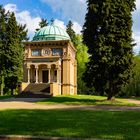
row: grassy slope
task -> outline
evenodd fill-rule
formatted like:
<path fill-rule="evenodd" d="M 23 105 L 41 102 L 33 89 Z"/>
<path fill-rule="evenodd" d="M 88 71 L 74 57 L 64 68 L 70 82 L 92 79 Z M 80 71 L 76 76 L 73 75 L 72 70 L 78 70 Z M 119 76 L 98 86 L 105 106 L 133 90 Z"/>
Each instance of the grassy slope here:
<path fill-rule="evenodd" d="M 59 96 L 58 96 L 47 99 L 43 101 L 37 102 L 40 104 L 66 104 L 70 105 L 68 104 L 79 105 L 109 105 L 124 106 L 136 106 L 135 104 L 131 103 L 130 103 L 125 99 L 117 99 L 114 101 L 108 101 L 107 102 L 106 97 L 97 96 L 83 95 L 66 96 L 61 96 L 63 95 Z"/>
<path fill-rule="evenodd" d="M 115 140 L 139 140 L 140 138 L 140 112 L 128 111 L 122 111 L 124 112 L 118 111 L 115 112 L 111 111 L 93 111 L 63 110 L 65 111 L 59 110 L 6 110 L 4 111 L 0 111 L 0 134 L 9 134 L 28 135 L 49 136 L 72 137 L 79 137 L 83 138 L 86 137 L 99 138 L 103 138 Z"/>

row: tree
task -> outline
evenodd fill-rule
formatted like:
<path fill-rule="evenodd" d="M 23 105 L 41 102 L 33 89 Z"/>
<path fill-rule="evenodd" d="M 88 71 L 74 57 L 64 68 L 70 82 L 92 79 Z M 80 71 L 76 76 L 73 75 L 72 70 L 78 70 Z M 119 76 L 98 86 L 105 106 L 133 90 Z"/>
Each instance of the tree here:
<path fill-rule="evenodd" d="M 0 89 L 0 94 L 3 95 L 4 82 L 4 78 L 6 74 L 5 69 L 5 63 L 6 65 L 5 59 L 6 61 L 5 57 L 5 53 L 4 53 L 6 45 L 7 45 L 6 34 L 6 23 L 8 19 L 8 15 L 10 15 L 4 11 L 6 10 L 2 8 L 4 7 L 0 6 L 0 86 L 1 84 Z"/>
<path fill-rule="evenodd" d="M 67 25 L 67 26 L 66 30 L 70 37 L 72 42 L 77 50 L 76 58 L 77 60 L 77 83 L 78 87 L 77 85 L 78 92 L 79 94 L 83 94 L 83 93 L 87 92 L 87 88 L 84 81 L 83 82 L 82 76 L 85 71 L 86 66 L 85 65 L 88 60 L 88 55 L 87 50 L 88 52 L 87 46 L 82 43 L 82 35 L 76 35 L 75 31 L 73 29 L 73 25 L 72 21 L 69 21 Z"/>
<path fill-rule="evenodd" d="M 28 31 L 24 30 L 26 26 L 24 25 L 18 25 L 18 24 L 15 17 L 14 13 L 10 13 L 10 16 L 8 21 L 6 31 L 7 29 L 7 43 L 6 50 L 5 50 L 7 65 L 5 66 L 7 75 L 5 78 L 6 82 L 5 81 L 5 85 L 11 89 L 11 93 L 13 96 L 14 90 L 15 89 L 16 89 L 18 82 L 20 82 L 22 79 L 22 72 L 23 52 L 23 48 L 21 42 L 22 40 L 26 40 L 27 38 L 27 32 Z"/>
<path fill-rule="evenodd" d="M 66 30 L 70 37 L 72 42 L 73 42 L 74 46 L 77 45 L 76 42 L 76 35 L 74 30 L 73 29 L 73 24 L 71 20 L 70 20 L 67 25 L 66 28 Z"/>
<path fill-rule="evenodd" d="M 7 14 L 5 11 L 3 7 L 1 5 L 0 8 L 0 48 L 0 75 L 1 91 L 1 95 L 3 95 L 3 92 L 4 84 L 6 89 L 9 88 L 11 89 L 13 95 L 13 90 L 17 87 L 17 83 L 22 80 L 22 70 L 23 52 L 23 47 L 22 42 L 23 40 L 27 40 L 27 34 L 26 25 L 19 25 L 16 20 L 14 13 L 7 12 Z"/>
<path fill-rule="evenodd" d="M 136 97 L 140 96 L 140 56 L 138 55 L 139 56 L 135 56 L 134 59 L 134 63 L 135 65 L 133 69 L 134 69 L 134 73 L 135 73 L 134 77 L 131 78 L 130 83 L 126 84 L 124 88 L 123 86 L 122 93 L 121 91 L 120 96 L 125 96 L 129 97 L 134 96 L 138 96 Z"/>
<path fill-rule="evenodd" d="M 48 19 L 43 19 L 43 17 L 39 23 L 39 27 L 41 28 L 37 28 L 36 31 L 40 30 L 39 29 L 49 25 L 48 21 L 46 20 Z"/>
<path fill-rule="evenodd" d="M 123 1 L 117 0 L 116 1 L 110 0 L 87 0 L 88 7 L 88 11 L 85 18 L 85 23 L 83 27 L 83 42 L 88 46 L 90 55 L 89 61 L 87 65 L 86 71 L 84 74 L 84 80 L 89 87 L 94 87 L 96 91 L 102 95 L 105 93 L 108 95 L 108 100 L 111 100 L 115 95 L 119 93 L 122 87 L 127 83 L 128 83 L 130 78 L 132 74 L 133 62 L 133 54 L 132 47 L 133 49 L 132 38 L 132 16 L 131 12 L 135 9 L 135 0 L 121 0 Z"/>
<path fill-rule="evenodd" d="M 76 54 L 77 64 L 77 78 L 78 92 L 79 94 L 83 94 L 84 92 L 84 95 L 87 91 L 87 88 L 84 81 L 83 82 L 82 76 L 85 71 L 86 67 L 86 63 L 88 62 L 88 58 L 89 56 L 87 52 L 88 50 L 87 46 L 82 43 L 82 35 L 76 35 L 76 39 L 75 37 L 76 42 L 76 46 L 75 46 L 77 50 L 77 56 Z"/>

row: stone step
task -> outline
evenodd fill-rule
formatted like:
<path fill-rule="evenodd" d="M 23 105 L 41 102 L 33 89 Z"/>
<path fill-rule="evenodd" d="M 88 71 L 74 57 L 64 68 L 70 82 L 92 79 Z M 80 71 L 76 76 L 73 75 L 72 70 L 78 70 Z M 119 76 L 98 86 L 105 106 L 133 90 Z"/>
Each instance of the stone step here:
<path fill-rule="evenodd" d="M 53 96 L 49 93 L 41 92 L 24 92 L 16 96 L 16 98 L 49 98 Z"/>
<path fill-rule="evenodd" d="M 24 91 L 27 92 L 48 92 L 49 94 L 50 90 L 50 84 L 44 84 L 46 83 L 39 84 L 31 83 L 31 85 L 30 83 Z"/>

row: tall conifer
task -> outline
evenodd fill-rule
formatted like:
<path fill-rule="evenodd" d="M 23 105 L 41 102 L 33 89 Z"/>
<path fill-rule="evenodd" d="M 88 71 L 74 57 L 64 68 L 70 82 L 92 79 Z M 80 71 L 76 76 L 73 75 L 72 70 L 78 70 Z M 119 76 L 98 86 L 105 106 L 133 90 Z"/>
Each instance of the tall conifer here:
<path fill-rule="evenodd" d="M 19 83 L 22 79 L 22 70 L 23 52 L 23 48 L 21 42 L 22 40 L 26 39 L 26 35 L 27 31 L 24 31 L 25 27 L 25 26 L 18 25 L 15 17 L 14 13 L 11 13 L 8 21 L 7 28 L 7 47 L 5 51 L 6 51 L 6 57 L 7 63 L 6 67 L 7 73 L 6 81 L 6 85 L 11 89 L 11 94 L 13 94 L 13 90 L 17 87 L 18 81 Z"/>
<path fill-rule="evenodd" d="M 66 28 L 66 30 L 70 37 L 72 42 L 73 42 L 74 46 L 77 45 L 76 42 L 76 34 L 74 30 L 73 29 L 73 24 L 71 20 L 70 20 L 67 25 Z"/>
<path fill-rule="evenodd" d="M 133 55 L 132 46 L 133 48 L 132 39 L 132 16 L 131 12 L 135 9 L 135 0 L 108 0 L 87 0 L 88 7 L 88 11 L 85 18 L 85 23 L 83 27 L 83 36 L 84 42 L 89 48 L 89 53 L 91 54 L 89 64 L 88 62 L 86 72 L 84 75 L 84 79 L 88 87 L 94 87 L 96 91 L 103 95 L 106 91 L 109 101 L 114 96 L 120 92 L 122 86 L 128 82 L 130 77 L 132 73 L 133 61 Z"/>
<path fill-rule="evenodd" d="M 7 14 L 1 5 L 0 7 L 0 95 L 3 95 L 4 82 L 4 78 L 6 74 L 5 65 L 6 61 L 5 63 L 5 50 L 7 43 L 7 39 L 6 28 L 6 24 L 8 20 L 8 12 Z"/>
<path fill-rule="evenodd" d="M 26 25 L 18 25 L 14 13 L 7 12 L 7 14 L 5 11 L 3 7 L 1 5 L 0 8 L 0 77 L 1 91 L 1 95 L 3 95 L 3 92 L 4 82 L 5 84 L 6 89 L 10 88 L 13 94 L 13 88 L 14 90 L 17 86 L 18 82 L 22 80 L 22 70 L 23 52 L 23 47 L 22 42 L 23 40 L 27 40 L 27 34 Z"/>

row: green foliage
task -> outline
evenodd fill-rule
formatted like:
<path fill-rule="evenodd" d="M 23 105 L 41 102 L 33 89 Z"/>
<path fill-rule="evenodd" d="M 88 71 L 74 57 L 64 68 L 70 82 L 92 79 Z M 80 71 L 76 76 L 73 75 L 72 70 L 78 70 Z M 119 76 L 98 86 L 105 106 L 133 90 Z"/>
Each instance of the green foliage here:
<path fill-rule="evenodd" d="M 105 0 L 97 1 L 99 0 L 92 1 L 94 0 L 87 0 L 88 7 L 88 11 L 85 18 L 85 23 L 83 27 L 83 36 L 84 42 L 88 47 L 91 55 L 88 62 L 86 72 L 84 75 L 84 80 L 89 87 L 94 87 L 97 92 L 101 95 L 107 94 L 109 99 L 118 94 L 122 87 L 124 85 L 128 83 L 131 76 L 132 76 L 133 62 L 133 54 L 132 47 L 133 49 L 132 38 L 132 16 L 131 12 L 135 9 L 135 0 L 130 1 L 126 0 L 122 0 L 120 3 L 120 0 L 112 1 L 114 0 Z"/>
<path fill-rule="evenodd" d="M 40 28 L 42 28 L 46 26 L 48 26 L 49 23 L 48 23 L 47 19 L 43 19 L 43 17 L 39 23 L 39 27 L 41 27 L 36 29 L 37 32 Z"/>
<path fill-rule="evenodd" d="M 18 82 L 20 82 L 22 79 L 22 69 L 23 53 L 23 49 L 21 45 L 21 38 L 20 34 L 22 35 L 23 30 L 19 30 L 21 29 L 21 26 L 18 26 L 16 21 L 14 13 L 11 13 L 7 24 L 7 32 L 8 30 L 7 38 L 7 46 L 5 52 L 6 53 L 7 67 L 6 66 L 7 76 L 5 78 L 5 85 L 11 89 L 11 94 L 13 94 L 13 90 L 16 89 Z"/>
<path fill-rule="evenodd" d="M 135 63 L 134 70 L 134 75 L 135 73 L 134 77 L 131 78 L 130 83 L 129 83 L 124 87 L 122 89 L 122 93 L 121 91 L 120 96 L 140 96 L 140 57 L 138 56 L 137 55 L 134 59 L 134 65 Z"/>
<path fill-rule="evenodd" d="M 82 43 L 82 35 L 76 35 L 76 39 L 75 37 L 76 43 L 77 45 L 75 46 L 77 50 L 77 56 L 76 54 L 77 64 L 77 74 L 78 72 L 77 77 L 78 93 L 79 94 L 85 94 L 83 93 L 87 94 L 89 89 L 87 88 L 82 78 L 83 74 L 84 73 L 86 68 L 86 64 L 88 61 L 89 56 L 87 52 L 88 50 L 87 46 Z"/>
<path fill-rule="evenodd" d="M 71 20 L 70 20 L 67 25 L 67 26 L 66 30 L 70 37 L 72 42 L 73 42 L 74 46 L 78 45 L 77 44 L 76 39 L 76 34 L 74 30 L 73 29 L 73 24 Z"/>
<path fill-rule="evenodd" d="M 5 67 L 6 63 L 5 59 L 6 61 L 5 56 L 5 49 L 7 48 L 5 48 L 7 44 L 6 37 L 6 23 L 8 20 L 8 13 L 5 13 L 5 11 L 2 7 L 1 5 L 0 8 L 0 91 L 1 89 L 0 94 L 3 95 L 4 81 L 4 76 L 6 76 Z"/>
<path fill-rule="evenodd" d="M 25 30 L 26 26 L 24 25 L 18 25 L 15 17 L 14 13 L 5 13 L 5 10 L 4 10 L 1 5 L 0 10 L 0 26 L 1 30 L 0 35 L 0 61 L 1 59 L 0 64 L 2 66 L 0 71 L 1 75 L 0 74 L 1 84 L 1 94 L 3 91 L 3 86 L 5 82 L 5 88 L 8 89 L 8 88 L 11 89 L 12 92 L 11 92 L 13 95 L 13 90 L 17 87 L 18 81 L 19 83 L 22 79 L 22 70 L 23 52 L 23 48 L 22 41 L 28 39 L 27 36 L 27 30 Z"/>
<path fill-rule="evenodd" d="M 72 21 L 69 21 L 67 25 L 67 29 L 66 30 L 70 37 L 72 42 L 73 42 L 74 45 L 77 50 L 76 58 L 77 60 L 77 81 L 78 89 L 77 87 L 78 93 L 78 94 L 82 94 L 86 93 L 87 95 L 88 89 L 85 84 L 82 78 L 82 76 L 85 71 L 86 66 L 85 65 L 88 61 L 88 57 L 89 57 L 87 52 L 88 50 L 87 46 L 82 43 L 82 35 L 76 35 L 75 31 L 73 29 L 73 25 Z"/>

